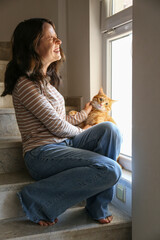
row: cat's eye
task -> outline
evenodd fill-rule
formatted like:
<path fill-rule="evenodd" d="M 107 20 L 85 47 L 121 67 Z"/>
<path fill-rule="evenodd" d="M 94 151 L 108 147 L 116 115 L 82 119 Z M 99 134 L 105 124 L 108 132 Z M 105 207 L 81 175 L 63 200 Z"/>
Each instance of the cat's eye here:
<path fill-rule="evenodd" d="M 105 104 L 108 105 L 108 103 Z"/>
<path fill-rule="evenodd" d="M 101 99 L 100 97 L 100 101 L 103 101 L 102 97 Z"/>

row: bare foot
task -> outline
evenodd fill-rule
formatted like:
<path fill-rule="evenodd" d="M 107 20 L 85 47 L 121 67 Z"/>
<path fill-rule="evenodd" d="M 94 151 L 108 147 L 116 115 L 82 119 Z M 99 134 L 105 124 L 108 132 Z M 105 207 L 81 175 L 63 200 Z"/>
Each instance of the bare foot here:
<path fill-rule="evenodd" d="M 99 219 L 98 222 L 102 224 L 106 224 L 110 223 L 113 219 L 113 216 L 110 216 L 105 219 Z"/>
<path fill-rule="evenodd" d="M 41 226 L 51 226 L 58 222 L 58 221 L 57 217 L 54 221 L 55 222 L 42 221 L 44 220 L 42 220 L 37 223 Z"/>

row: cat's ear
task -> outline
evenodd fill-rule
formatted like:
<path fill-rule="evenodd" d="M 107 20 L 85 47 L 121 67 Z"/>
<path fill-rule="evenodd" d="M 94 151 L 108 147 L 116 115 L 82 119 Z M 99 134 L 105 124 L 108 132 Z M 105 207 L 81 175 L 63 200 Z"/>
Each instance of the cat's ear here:
<path fill-rule="evenodd" d="M 103 91 L 103 88 L 101 87 L 98 94 L 101 95 L 105 95 Z"/>
<path fill-rule="evenodd" d="M 118 100 L 114 100 L 110 99 L 110 100 L 112 104 L 116 102 L 118 102 Z"/>
<path fill-rule="evenodd" d="M 112 99 L 108 97 L 108 99 L 110 102 L 112 104 L 116 102 L 118 102 L 118 100 L 112 100 Z"/>

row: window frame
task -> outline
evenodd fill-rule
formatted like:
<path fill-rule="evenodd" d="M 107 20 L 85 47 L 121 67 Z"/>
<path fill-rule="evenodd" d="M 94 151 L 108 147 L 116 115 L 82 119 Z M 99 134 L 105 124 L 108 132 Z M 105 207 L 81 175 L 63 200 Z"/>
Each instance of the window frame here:
<path fill-rule="evenodd" d="M 103 51 L 102 58 L 102 85 L 104 90 L 107 94 L 107 95 L 111 96 L 111 67 L 111 61 L 108 61 L 108 59 L 111 59 L 111 49 L 108 43 L 110 40 L 118 38 L 124 36 L 129 33 L 132 32 L 132 6 L 121 11 L 109 17 L 106 17 L 107 9 L 107 2 L 106 0 L 102 0 L 101 5 L 101 23 L 102 43 L 102 53 Z M 119 162 L 122 166 L 123 168 L 127 170 L 132 171 L 132 157 L 127 156 L 122 154 L 120 154 L 119 158 Z M 111 0 L 108 0 L 108 3 L 111 3 Z M 110 69 L 110 71 L 107 71 L 107 69 Z"/>
<path fill-rule="evenodd" d="M 112 29 L 120 26 L 127 23 L 132 22 L 132 11 L 133 7 L 132 6 L 125 9 L 111 16 L 109 16 L 110 14 L 110 4 L 111 6 L 110 0 L 102 0 L 101 5 L 101 33 L 103 33 L 111 30 Z M 107 13 L 108 17 L 106 15 Z"/>

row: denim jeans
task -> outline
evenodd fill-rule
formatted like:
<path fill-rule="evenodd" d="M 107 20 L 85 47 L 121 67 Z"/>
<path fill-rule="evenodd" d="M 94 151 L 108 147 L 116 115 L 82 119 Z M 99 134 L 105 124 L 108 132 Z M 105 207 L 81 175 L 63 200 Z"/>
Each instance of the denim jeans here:
<path fill-rule="evenodd" d="M 121 169 L 117 163 L 116 160 L 120 152 L 121 140 L 121 135 L 116 125 L 109 122 L 105 122 L 94 126 L 86 130 L 73 138 L 57 144 L 49 144 L 35 148 L 25 154 L 25 163 L 30 175 L 37 181 L 24 187 L 18 194 L 25 213 L 30 220 L 37 223 L 41 220 L 53 222 L 57 217 L 70 207 L 86 199 L 86 209 L 92 218 L 97 220 L 105 218 L 111 215 L 108 209 L 108 203 L 111 202 L 113 194 L 113 187 L 119 179 L 121 175 Z"/>

